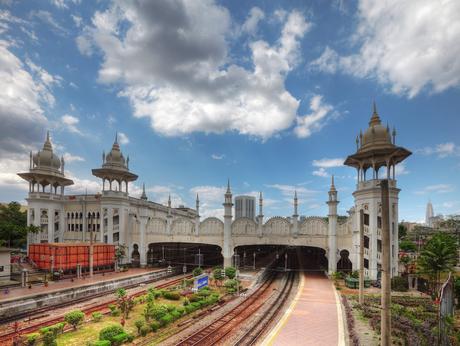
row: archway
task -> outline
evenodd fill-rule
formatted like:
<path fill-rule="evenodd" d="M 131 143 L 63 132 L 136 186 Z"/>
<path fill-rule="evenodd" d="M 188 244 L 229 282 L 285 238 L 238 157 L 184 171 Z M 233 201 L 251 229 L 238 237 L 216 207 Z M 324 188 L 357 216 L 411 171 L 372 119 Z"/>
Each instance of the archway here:
<path fill-rule="evenodd" d="M 131 265 L 134 267 L 139 267 L 140 265 L 140 254 L 138 250 L 138 245 L 136 244 L 133 245 L 133 250 L 131 256 Z"/>
<path fill-rule="evenodd" d="M 337 271 L 345 272 L 349 272 L 352 271 L 352 263 L 350 259 L 349 258 L 349 251 L 347 250 L 341 250 L 340 253 L 340 259 L 337 263 Z"/>

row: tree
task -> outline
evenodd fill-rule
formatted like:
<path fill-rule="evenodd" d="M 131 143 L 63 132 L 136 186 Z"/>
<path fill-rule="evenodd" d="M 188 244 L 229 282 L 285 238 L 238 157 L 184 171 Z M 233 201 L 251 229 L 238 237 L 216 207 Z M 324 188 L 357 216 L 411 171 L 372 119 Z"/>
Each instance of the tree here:
<path fill-rule="evenodd" d="M 0 205 L 0 242 L 7 247 L 23 247 L 27 241 L 27 233 L 36 233 L 41 230 L 39 227 L 33 226 L 27 226 L 27 211 L 21 211 L 21 205 L 16 202 L 11 202 L 5 205 Z"/>
<path fill-rule="evenodd" d="M 234 279 L 236 275 L 236 268 L 232 267 L 226 267 L 225 269 L 225 273 L 226 277 L 228 277 L 230 279 Z"/>
<path fill-rule="evenodd" d="M 445 233 L 438 232 L 424 245 L 418 260 L 418 267 L 421 273 L 426 275 L 430 278 L 433 291 L 437 292 L 440 284 L 441 274 L 453 270 L 453 269 L 457 262 L 457 256 L 458 246 L 455 238 Z"/>
<path fill-rule="evenodd" d="M 83 322 L 85 315 L 82 311 L 78 310 L 77 310 L 70 312 L 65 315 L 64 320 L 74 328 L 74 330 L 76 330 L 78 325 Z"/>
<path fill-rule="evenodd" d="M 192 274 L 195 277 L 201 275 L 203 273 L 203 269 L 201 267 L 197 267 L 193 269 Z"/>
<path fill-rule="evenodd" d="M 217 267 L 213 269 L 213 277 L 216 282 L 216 283 L 220 283 L 223 280 L 222 269 L 221 267 Z"/>
<path fill-rule="evenodd" d="M 415 252 L 416 250 L 416 244 L 409 240 L 401 240 L 399 244 L 399 248 L 401 251 L 410 252 Z"/>
<path fill-rule="evenodd" d="M 404 239 L 406 237 L 407 233 L 407 228 L 404 224 L 400 223 L 398 226 L 398 238 L 400 239 Z"/>
<path fill-rule="evenodd" d="M 128 319 L 129 315 L 129 312 L 133 309 L 134 305 L 134 301 L 131 297 L 127 296 L 127 293 L 125 289 L 121 288 L 116 291 L 117 301 L 117 303 L 118 307 L 123 314 L 124 319 Z"/>

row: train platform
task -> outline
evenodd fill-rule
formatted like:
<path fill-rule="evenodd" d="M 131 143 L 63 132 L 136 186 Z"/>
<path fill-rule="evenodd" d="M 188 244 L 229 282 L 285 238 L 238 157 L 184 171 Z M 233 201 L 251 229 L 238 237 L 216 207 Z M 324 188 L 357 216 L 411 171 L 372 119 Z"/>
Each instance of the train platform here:
<path fill-rule="evenodd" d="M 278 323 L 263 341 L 262 345 L 266 346 L 271 345 L 281 346 L 290 345 L 345 346 L 344 325 L 340 300 L 333 284 L 326 276 L 319 274 L 303 273 L 301 279 L 298 292 L 290 305 Z"/>
<path fill-rule="evenodd" d="M 91 278 L 87 276 L 87 277 L 79 279 L 74 278 L 73 281 L 70 279 L 65 279 L 57 281 L 52 281 L 48 282 L 48 287 L 45 287 L 44 284 L 34 285 L 29 289 L 28 287 L 22 288 L 11 288 L 7 294 L 0 290 L 0 302 L 2 302 L 22 298 L 32 297 L 36 295 L 40 295 L 46 293 L 53 293 L 66 290 L 70 288 L 76 288 L 95 284 L 107 281 L 124 279 L 143 275 L 157 271 L 165 270 L 162 268 L 131 268 L 127 271 L 113 272 L 107 272 L 103 274 L 96 274 Z"/>

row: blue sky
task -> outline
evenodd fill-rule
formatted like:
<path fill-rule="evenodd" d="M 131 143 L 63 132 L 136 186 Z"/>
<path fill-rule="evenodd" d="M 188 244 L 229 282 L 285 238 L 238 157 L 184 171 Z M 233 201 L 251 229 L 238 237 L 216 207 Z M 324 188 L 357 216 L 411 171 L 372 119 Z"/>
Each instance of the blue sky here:
<path fill-rule="evenodd" d="M 0 187 L 2 201 L 24 200 L 28 187 L 15 174 L 28 168 L 28 151 L 39 149 L 49 128 L 55 150 L 66 158 L 66 172 L 76 182 L 68 193 L 97 192 L 101 186 L 90 170 L 100 165 L 102 150 L 109 151 L 117 131 L 124 155 L 130 155 L 130 167 L 140 178 L 131 188 L 132 195 L 140 194 L 140 185 L 145 182 L 150 200 L 165 203 L 170 193 L 175 205 L 183 204 L 193 207 L 196 193 L 200 195 L 202 216 L 221 215 L 224 188 L 229 177 L 234 194 L 265 194 L 265 216 L 291 215 L 293 191 L 298 190 L 301 215 L 327 215 L 326 200 L 331 174 L 335 175 L 340 200 L 339 211 L 342 216 L 353 205 L 352 193 L 355 187 L 355 170 L 342 166 L 343 159 L 355 151 L 355 136 L 367 127 L 374 98 L 383 122 L 397 127 L 397 143 L 414 152 L 397 171 L 400 193 L 400 219 L 423 221 L 426 203 L 431 199 L 436 213 L 449 214 L 460 213 L 459 183 L 460 163 L 459 115 L 460 53 L 460 27 L 452 25 L 460 16 L 460 3 L 453 1 L 357 1 L 223 1 L 83 1 L 75 0 L 29 1 L 1 0 L 0 25 Z"/>

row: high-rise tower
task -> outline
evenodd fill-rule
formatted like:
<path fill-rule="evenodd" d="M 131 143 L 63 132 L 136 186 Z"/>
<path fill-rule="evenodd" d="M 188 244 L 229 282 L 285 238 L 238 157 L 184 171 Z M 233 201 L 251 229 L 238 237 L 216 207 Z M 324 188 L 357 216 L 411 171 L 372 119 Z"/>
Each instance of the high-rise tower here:
<path fill-rule="evenodd" d="M 372 279 L 376 279 L 381 268 L 382 244 L 381 193 L 380 182 L 382 178 L 388 179 L 389 189 L 390 221 L 391 267 L 391 275 L 397 275 L 398 271 L 398 196 L 400 191 L 397 187 L 395 171 L 395 166 L 412 154 L 405 148 L 396 146 L 396 130 L 390 131 L 389 125 L 383 127 L 374 102 L 373 111 L 368 128 L 364 133 L 360 132 L 356 139 L 357 152 L 346 158 L 345 165 L 355 167 L 357 171 L 357 187 L 353 195 L 355 199 L 354 228 L 353 238 L 354 250 L 354 269 L 358 269 L 359 237 L 359 210 L 364 210 L 364 274 Z M 368 170 L 372 173 L 372 177 L 367 177 Z"/>
<path fill-rule="evenodd" d="M 426 226 L 431 227 L 433 227 L 433 220 L 434 214 L 433 207 L 431 202 L 430 200 L 427 204 L 426 210 L 426 214 L 425 221 Z"/>

